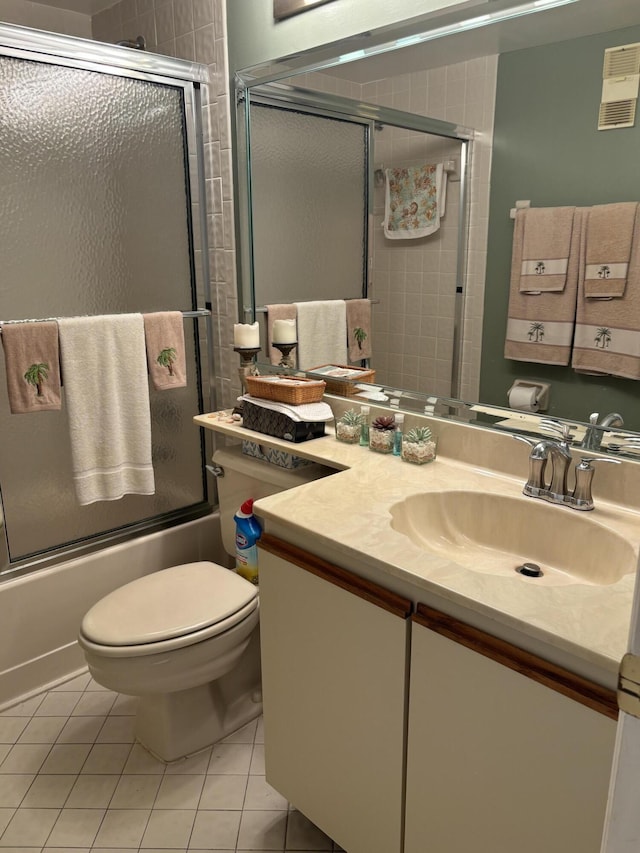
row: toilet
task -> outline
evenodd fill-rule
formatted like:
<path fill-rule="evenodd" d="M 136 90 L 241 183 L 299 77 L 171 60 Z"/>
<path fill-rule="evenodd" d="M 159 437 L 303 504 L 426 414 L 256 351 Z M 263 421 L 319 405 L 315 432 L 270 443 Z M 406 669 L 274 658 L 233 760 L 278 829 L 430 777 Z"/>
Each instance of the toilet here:
<path fill-rule="evenodd" d="M 135 727 L 136 738 L 153 754 L 168 763 L 208 747 L 258 716 L 262 710 L 260 682 L 259 611 L 258 588 L 229 569 L 212 562 L 200 561 L 160 570 L 123 585 L 100 600 L 84 615 L 78 639 L 94 681 L 116 692 L 138 697 Z M 227 554 L 235 556 L 235 511 L 249 497 L 257 499 L 330 474 L 331 470 L 315 464 L 289 470 L 245 455 L 239 447 L 219 449 L 214 455 L 223 543 Z"/>

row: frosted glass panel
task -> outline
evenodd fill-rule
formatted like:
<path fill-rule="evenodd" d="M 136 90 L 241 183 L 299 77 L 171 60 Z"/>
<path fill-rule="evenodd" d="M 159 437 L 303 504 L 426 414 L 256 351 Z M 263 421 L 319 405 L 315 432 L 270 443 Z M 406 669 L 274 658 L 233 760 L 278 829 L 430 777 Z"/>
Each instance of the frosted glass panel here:
<path fill-rule="evenodd" d="M 182 88 L 119 76 L 0 56 L 0 319 L 190 309 L 193 303 Z M 7 533 L 13 560 L 201 502 L 203 498 L 202 460 L 198 436 L 191 419 L 198 411 L 199 393 L 194 320 L 185 320 L 189 387 L 167 392 L 151 392 L 155 496 L 127 496 L 120 500 L 79 507 L 72 484 L 66 409 L 29 415 L 10 415 L 4 387 L 4 376 L 0 377 L 0 473 Z M 4 375 L 4 358 L 0 354 L 0 369 Z"/>
<path fill-rule="evenodd" d="M 257 305 L 314 299 L 338 299 L 362 296 L 365 264 L 365 228 L 367 220 L 365 155 L 366 129 L 360 124 L 251 104 L 251 152 L 255 298 Z"/>

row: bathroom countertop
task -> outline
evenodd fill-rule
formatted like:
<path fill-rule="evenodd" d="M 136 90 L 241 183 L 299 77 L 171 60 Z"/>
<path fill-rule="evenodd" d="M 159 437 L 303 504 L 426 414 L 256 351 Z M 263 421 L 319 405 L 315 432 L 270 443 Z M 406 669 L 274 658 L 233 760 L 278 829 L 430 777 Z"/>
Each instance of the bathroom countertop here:
<path fill-rule="evenodd" d="M 271 533 L 395 591 L 438 608 L 615 690 L 620 659 L 626 651 L 635 573 L 632 569 L 617 582 L 602 585 L 576 581 L 560 584 L 514 575 L 501 575 L 468 569 L 441 555 L 424 550 L 391 527 L 390 507 L 408 496 L 425 492 L 458 489 L 505 495 L 528 503 L 534 500 L 521 495 L 526 475 L 526 456 L 522 460 L 522 476 L 517 477 L 486 467 L 482 468 L 440 453 L 435 461 L 423 466 L 407 464 L 399 458 L 336 441 L 331 427 L 325 437 L 295 444 L 242 428 L 220 412 L 195 417 L 196 424 L 234 438 L 251 440 L 336 468 L 336 474 L 257 501 L 254 509 Z M 597 498 L 595 511 L 586 514 L 591 522 L 613 529 L 632 544 L 637 558 L 640 511 Z M 550 507 L 558 513 L 578 514 L 573 509 Z M 504 436 L 506 452 L 516 444 Z"/>

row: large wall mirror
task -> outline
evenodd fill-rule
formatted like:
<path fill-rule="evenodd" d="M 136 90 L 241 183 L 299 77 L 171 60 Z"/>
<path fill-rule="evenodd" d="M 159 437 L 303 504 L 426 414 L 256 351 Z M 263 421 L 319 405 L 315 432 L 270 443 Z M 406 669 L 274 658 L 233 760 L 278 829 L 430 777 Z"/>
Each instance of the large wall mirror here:
<path fill-rule="evenodd" d="M 576 372 L 571 366 L 554 366 L 504 358 L 514 221 L 509 214 L 520 199 L 534 207 L 579 207 L 640 201 L 640 118 L 633 127 L 597 130 L 605 49 L 640 43 L 640 8 L 635 0 L 580 0 L 574 4 L 421 41 L 402 28 L 402 38 L 380 50 L 361 50 L 330 60 L 312 51 L 240 75 L 239 153 L 247 155 L 240 176 L 246 190 L 241 233 L 254 237 L 242 246 L 240 298 L 247 323 L 270 301 L 345 298 L 366 294 L 373 300 L 373 366 L 377 385 L 407 390 L 409 397 L 459 398 L 475 405 L 465 407 L 465 415 L 517 429 L 537 429 L 537 417 L 508 410 L 507 393 L 515 378 L 551 384 L 546 416 L 586 426 L 592 414 L 622 413 L 625 432 L 640 432 L 640 380 Z M 416 240 L 388 241 L 383 236 L 384 190 L 379 177 L 384 169 L 420 162 L 448 163 L 447 211 L 438 234 Z M 290 194 L 307 187 L 307 173 L 313 173 L 312 197 L 324 186 L 326 207 L 313 213 L 338 229 L 314 242 L 287 227 L 277 235 Z M 308 132 L 319 148 L 294 140 L 290 126 L 276 132 L 271 117 L 288 110 L 287 121 L 324 122 Z M 333 141 L 330 122 L 356 127 L 353 161 L 336 155 L 345 148 L 340 132 Z M 632 331 L 640 338 L 640 276 L 628 293 Z M 328 184 L 331 174 L 348 194 L 331 199 Z M 282 264 L 288 255 L 303 263 L 290 273 Z M 294 160 L 302 154 L 307 166 L 303 179 Z M 347 276 L 327 270 L 324 254 Z M 321 234 L 312 218 L 309 233 Z M 622 440 L 612 439 L 615 453 Z"/>

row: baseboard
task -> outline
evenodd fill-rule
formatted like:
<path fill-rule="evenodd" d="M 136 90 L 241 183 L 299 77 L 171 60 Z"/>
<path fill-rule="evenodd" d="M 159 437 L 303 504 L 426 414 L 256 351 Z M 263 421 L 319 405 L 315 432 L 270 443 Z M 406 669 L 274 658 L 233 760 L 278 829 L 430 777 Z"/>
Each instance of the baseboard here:
<path fill-rule="evenodd" d="M 83 654 L 77 642 L 75 641 L 37 658 L 25 662 L 13 668 L 0 673 L 0 712 L 47 690 L 51 689 L 68 680 L 87 671 Z"/>

